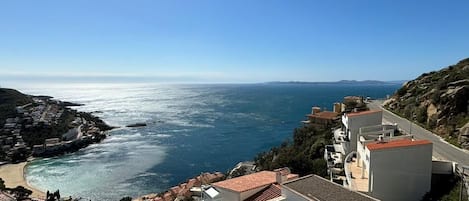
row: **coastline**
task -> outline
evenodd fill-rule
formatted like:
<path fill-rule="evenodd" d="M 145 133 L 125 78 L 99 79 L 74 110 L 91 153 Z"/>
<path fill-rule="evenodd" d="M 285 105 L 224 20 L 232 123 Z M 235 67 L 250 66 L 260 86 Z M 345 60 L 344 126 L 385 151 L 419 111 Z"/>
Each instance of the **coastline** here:
<path fill-rule="evenodd" d="M 17 186 L 22 186 L 32 191 L 32 193 L 30 197 L 35 198 L 45 199 L 46 195 L 46 193 L 30 185 L 27 181 L 25 175 L 25 167 L 27 166 L 28 162 L 20 162 L 22 163 L 14 164 L 5 164 L 0 166 L 0 173 L 1 177 L 5 182 L 5 186 L 11 188 L 13 188 Z"/>

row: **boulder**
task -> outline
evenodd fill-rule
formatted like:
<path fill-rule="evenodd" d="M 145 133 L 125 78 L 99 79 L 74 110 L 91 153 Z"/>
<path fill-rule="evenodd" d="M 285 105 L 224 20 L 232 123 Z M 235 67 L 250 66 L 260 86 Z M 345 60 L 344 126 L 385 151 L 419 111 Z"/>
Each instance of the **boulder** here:
<path fill-rule="evenodd" d="M 130 124 L 125 127 L 143 127 L 148 125 L 145 123 L 133 123 L 135 124 Z"/>

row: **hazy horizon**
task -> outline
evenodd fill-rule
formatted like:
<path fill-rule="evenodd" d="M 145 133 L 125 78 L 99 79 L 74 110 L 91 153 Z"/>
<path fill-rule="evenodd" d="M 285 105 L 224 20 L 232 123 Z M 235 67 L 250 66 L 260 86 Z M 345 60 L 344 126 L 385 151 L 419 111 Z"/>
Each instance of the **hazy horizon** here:
<path fill-rule="evenodd" d="M 201 79 L 174 77 L 169 78 L 167 77 L 145 76 L 29 76 L 25 75 L 21 76 L 4 76 L 0 75 L 0 87 L 9 87 L 24 86 L 42 84 L 84 84 L 129 84 L 133 83 L 138 84 L 255 84 L 278 83 L 276 82 L 285 83 L 294 82 L 303 83 L 331 83 L 343 81 L 355 81 L 359 82 L 370 81 L 377 81 L 392 84 L 403 83 L 408 80 L 376 80 L 372 79 L 362 80 L 355 80 L 351 79 L 341 80 L 314 81 L 296 80 L 284 80 L 286 81 L 271 80 L 255 82 L 219 81 L 213 81 Z"/>

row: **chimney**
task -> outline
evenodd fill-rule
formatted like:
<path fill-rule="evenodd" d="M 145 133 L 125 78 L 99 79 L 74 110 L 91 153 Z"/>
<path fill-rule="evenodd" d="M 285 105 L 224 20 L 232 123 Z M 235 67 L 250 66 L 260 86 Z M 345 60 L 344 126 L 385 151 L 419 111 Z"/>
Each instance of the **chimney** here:
<path fill-rule="evenodd" d="M 287 181 L 287 177 L 290 173 L 290 170 L 289 169 L 285 167 L 286 168 L 281 168 L 274 170 L 276 174 L 276 181 L 278 184 L 282 184 L 283 182 Z"/>
<path fill-rule="evenodd" d="M 321 112 L 321 108 L 316 106 L 313 106 L 312 109 L 312 114 L 316 114 Z"/>

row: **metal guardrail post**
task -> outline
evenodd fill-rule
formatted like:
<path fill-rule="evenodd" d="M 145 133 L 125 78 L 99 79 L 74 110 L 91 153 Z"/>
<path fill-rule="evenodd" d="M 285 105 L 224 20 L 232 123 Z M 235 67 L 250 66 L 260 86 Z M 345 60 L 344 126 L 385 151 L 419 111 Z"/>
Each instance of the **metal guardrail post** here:
<path fill-rule="evenodd" d="M 463 200 L 462 199 L 463 190 L 464 180 L 464 168 L 462 169 L 461 182 L 460 190 L 459 201 Z"/>
<path fill-rule="evenodd" d="M 466 177 L 465 173 L 465 169 L 469 169 L 469 167 L 467 166 L 461 166 L 459 167 L 463 170 L 459 170 L 463 172 L 459 173 L 461 174 L 461 183 L 459 197 L 459 201 L 462 201 L 463 194 L 464 188 L 465 185 L 467 189 L 469 186 L 468 186 Z M 469 198 L 469 193 L 468 191 L 468 195 L 467 195 Z M 469 191 L 469 188 L 468 190 Z"/>

